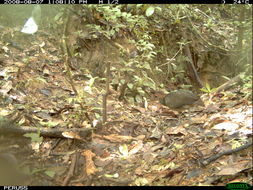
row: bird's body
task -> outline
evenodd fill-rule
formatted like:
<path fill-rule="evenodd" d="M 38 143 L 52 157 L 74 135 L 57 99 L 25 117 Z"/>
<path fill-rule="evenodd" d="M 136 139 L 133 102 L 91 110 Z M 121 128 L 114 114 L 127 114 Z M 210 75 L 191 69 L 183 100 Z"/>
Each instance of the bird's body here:
<path fill-rule="evenodd" d="M 195 103 L 195 102 L 199 100 L 199 97 L 195 94 L 188 90 L 179 90 L 171 92 L 161 99 L 160 98 L 160 103 L 161 103 L 166 106 L 167 106 L 172 109 L 176 109 L 181 108 L 186 105 L 190 105 Z"/>

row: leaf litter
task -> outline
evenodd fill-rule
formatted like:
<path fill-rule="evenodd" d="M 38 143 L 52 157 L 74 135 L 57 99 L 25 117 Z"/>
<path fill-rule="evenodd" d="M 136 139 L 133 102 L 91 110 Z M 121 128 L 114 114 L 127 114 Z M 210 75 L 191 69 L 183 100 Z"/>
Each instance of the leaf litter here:
<path fill-rule="evenodd" d="M 31 150 L 32 145 L 22 140 L 22 144 L 13 138 L 9 141 L 14 145 L 18 144 L 14 150 L 18 153 L 22 152 L 28 159 L 20 158 L 24 166 L 28 167 L 33 179 L 37 179 L 36 183 L 28 180 L 29 185 L 103 185 L 216 185 L 223 185 L 237 179 L 250 183 L 252 168 L 252 150 L 247 149 L 241 152 L 223 156 L 203 167 L 201 160 L 224 151 L 237 147 L 246 143 L 252 131 L 252 103 L 235 94 L 225 92 L 222 98 L 214 96 L 211 103 L 202 108 L 193 107 L 183 112 L 174 111 L 154 101 L 147 101 L 145 107 L 131 106 L 118 101 L 114 93 L 110 98 L 110 112 L 107 124 L 98 123 L 95 130 L 93 130 L 89 138 L 84 137 L 80 134 L 72 131 L 66 131 L 62 133 L 65 139 L 43 137 L 42 142 L 36 143 L 36 151 Z M 1 111 L 11 113 L 16 109 L 20 110 L 19 116 L 24 126 L 45 127 L 57 128 L 63 126 L 69 129 L 76 128 L 91 128 L 82 117 L 77 118 L 84 113 L 79 104 L 73 99 L 73 91 L 64 71 L 64 61 L 57 49 L 50 42 L 46 42 L 38 36 L 37 41 L 23 52 L 13 48 L 8 48 L 0 41 L 0 46 L 4 53 L 11 52 L 13 57 L 6 56 L 0 68 L 0 76 L 6 80 L 2 82 L 0 92 L 3 99 Z M 89 91 L 89 98 L 95 101 L 85 107 L 95 118 L 101 111 L 91 110 L 92 106 L 102 108 L 102 97 L 99 93 L 104 87 L 99 85 L 94 92 Z M 76 88 L 80 91 L 85 88 L 83 80 L 75 81 Z"/>

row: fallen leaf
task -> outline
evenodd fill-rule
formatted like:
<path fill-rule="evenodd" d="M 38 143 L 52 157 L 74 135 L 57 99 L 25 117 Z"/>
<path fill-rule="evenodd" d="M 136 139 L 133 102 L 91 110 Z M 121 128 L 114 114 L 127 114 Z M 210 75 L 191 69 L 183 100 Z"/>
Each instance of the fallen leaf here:
<path fill-rule="evenodd" d="M 85 171 L 88 176 L 96 173 L 97 172 L 97 168 L 96 168 L 92 159 L 95 155 L 94 153 L 89 150 L 84 150 L 82 154 L 85 158 L 86 160 Z"/>
<path fill-rule="evenodd" d="M 8 81 L 1 87 L 0 91 L 2 94 L 7 95 L 7 94 L 12 88 L 12 81 Z"/>
<path fill-rule="evenodd" d="M 146 111 L 146 109 L 141 107 L 136 107 L 138 106 L 132 108 L 133 111 L 137 111 L 141 113 L 145 113 Z"/>
<path fill-rule="evenodd" d="M 224 130 L 228 131 L 229 132 L 234 132 L 232 133 L 236 132 L 239 127 L 240 126 L 236 123 L 232 122 L 225 122 L 217 124 L 213 127 L 213 129 Z"/>
<path fill-rule="evenodd" d="M 110 134 L 112 135 L 103 136 L 103 138 L 110 141 L 111 142 L 128 142 L 132 140 L 134 138 L 130 136 L 125 136 L 114 134 Z"/>
<path fill-rule="evenodd" d="M 245 162 L 238 163 L 234 163 L 230 165 L 220 168 L 222 169 L 215 175 L 234 175 L 242 171 L 243 170 L 247 169 L 249 167 L 247 167 L 249 162 L 247 161 L 243 161 Z"/>
<path fill-rule="evenodd" d="M 185 128 L 183 126 L 180 126 L 176 127 L 171 127 L 166 130 L 166 134 L 173 135 L 186 135 L 186 133 L 187 133 Z"/>
<path fill-rule="evenodd" d="M 143 144 L 141 140 L 140 140 L 136 142 L 133 146 L 129 148 L 130 150 L 129 151 L 129 155 L 132 155 L 138 152 L 143 146 Z"/>

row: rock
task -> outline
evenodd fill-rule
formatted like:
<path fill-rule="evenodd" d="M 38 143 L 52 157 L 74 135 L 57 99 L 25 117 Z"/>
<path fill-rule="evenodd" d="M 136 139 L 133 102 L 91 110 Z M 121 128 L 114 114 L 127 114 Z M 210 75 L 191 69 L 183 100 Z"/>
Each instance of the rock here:
<path fill-rule="evenodd" d="M 191 91 L 187 90 L 179 90 L 171 92 L 164 97 L 165 98 L 160 99 L 160 103 L 161 103 L 166 106 L 170 107 L 171 109 L 180 108 L 186 105 L 190 105 L 195 103 L 195 102 L 199 100 L 199 96 L 196 96 L 198 95 L 192 93 Z"/>

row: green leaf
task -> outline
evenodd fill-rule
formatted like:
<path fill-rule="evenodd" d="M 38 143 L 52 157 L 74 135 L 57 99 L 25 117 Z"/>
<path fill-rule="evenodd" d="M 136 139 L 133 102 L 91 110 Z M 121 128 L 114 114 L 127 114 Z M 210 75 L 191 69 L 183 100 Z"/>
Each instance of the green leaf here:
<path fill-rule="evenodd" d="M 42 136 L 41 138 L 39 133 L 27 133 L 23 135 L 26 137 L 31 138 L 31 141 L 34 142 L 42 142 L 43 141 L 43 137 Z"/>
<path fill-rule="evenodd" d="M 126 99 L 130 102 L 129 103 L 133 104 L 135 102 L 133 97 L 129 97 Z"/>
<path fill-rule="evenodd" d="M 46 172 L 45 170 L 45 174 L 52 178 L 54 177 L 55 173 L 54 171 L 47 170 Z"/>
<path fill-rule="evenodd" d="M 58 122 L 48 121 L 50 122 L 40 122 L 41 125 L 49 127 L 54 127 L 58 125 L 60 123 Z"/>
<path fill-rule="evenodd" d="M 210 87 L 209 83 L 206 83 L 205 88 L 210 92 L 211 91 L 211 87 Z"/>
<path fill-rule="evenodd" d="M 151 16 L 154 12 L 155 8 L 154 10 L 154 7 L 150 6 L 152 7 L 147 8 L 146 11 L 146 15 L 147 17 Z"/>
<path fill-rule="evenodd" d="M 157 11 L 161 11 L 163 10 L 159 7 L 155 7 L 155 9 L 159 10 Z"/>
<path fill-rule="evenodd" d="M 46 83 L 48 82 L 43 78 L 39 77 L 35 78 L 39 81 L 43 81 L 41 82 Z"/>
<path fill-rule="evenodd" d="M 97 119 L 101 118 L 100 114 L 96 113 L 95 114 L 96 119 Z"/>
<path fill-rule="evenodd" d="M 118 178 L 119 176 L 119 174 L 117 173 L 113 174 L 104 174 L 105 177 L 110 178 Z"/>
<path fill-rule="evenodd" d="M 185 145 L 178 144 L 174 144 L 175 149 L 178 150 L 182 149 L 184 146 Z"/>
<path fill-rule="evenodd" d="M 132 83 L 128 83 L 127 85 L 129 89 L 133 89 L 133 85 L 134 86 Z"/>
<path fill-rule="evenodd" d="M 93 77 L 95 78 L 91 78 L 89 81 L 89 86 L 92 87 L 95 81 L 98 77 Z"/>
<path fill-rule="evenodd" d="M 54 21 L 60 20 L 59 19 L 61 16 L 62 18 L 63 12 L 59 12 L 54 18 Z"/>
<path fill-rule="evenodd" d="M 208 90 L 204 88 L 199 89 L 203 92 L 208 93 Z"/>
<path fill-rule="evenodd" d="M 144 68 L 150 70 L 151 70 L 151 68 L 149 64 L 147 63 L 143 65 Z"/>
<path fill-rule="evenodd" d="M 135 99 L 137 103 L 141 103 L 142 101 L 142 97 L 140 95 L 136 95 Z"/>
<path fill-rule="evenodd" d="M 119 149 L 120 152 L 123 156 L 124 157 L 128 156 L 128 148 L 126 144 L 124 144 L 120 146 Z"/>
<path fill-rule="evenodd" d="M 149 77 L 150 80 L 146 81 L 143 82 L 143 85 L 149 87 L 150 87 L 150 88 L 155 90 L 155 83 L 152 81 L 151 80 Z"/>
<path fill-rule="evenodd" d="M 138 93 L 142 95 L 146 94 L 145 93 L 141 87 L 138 87 L 137 90 Z"/>

